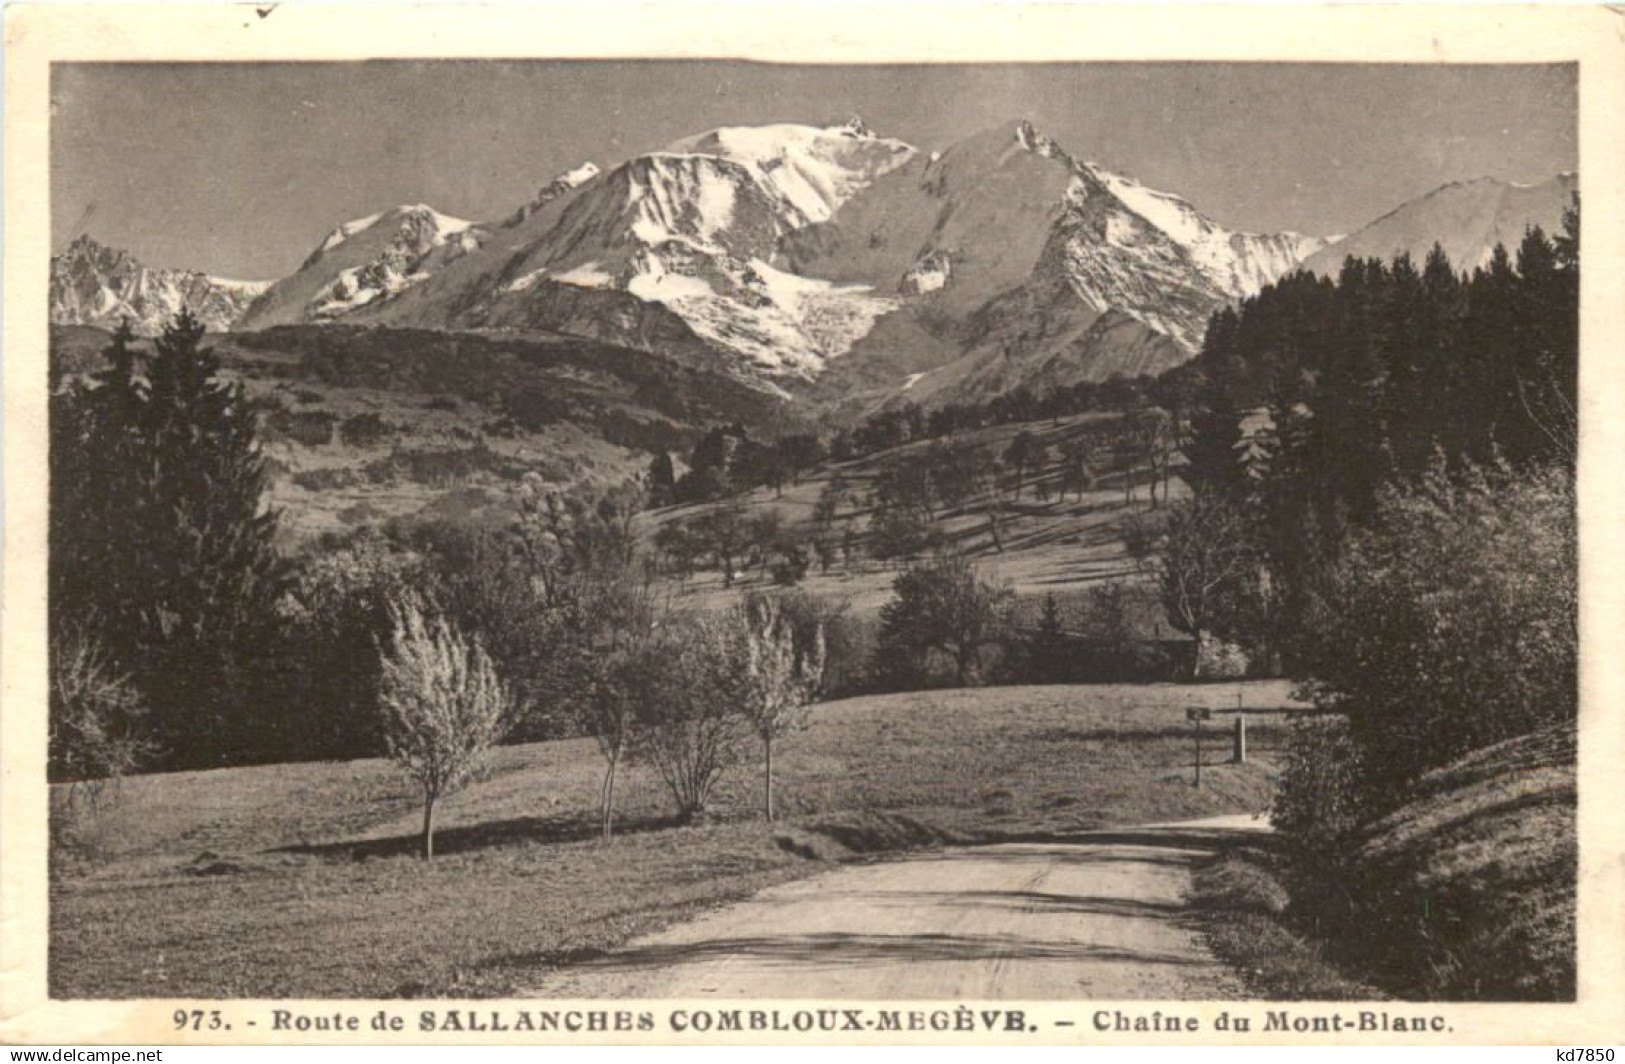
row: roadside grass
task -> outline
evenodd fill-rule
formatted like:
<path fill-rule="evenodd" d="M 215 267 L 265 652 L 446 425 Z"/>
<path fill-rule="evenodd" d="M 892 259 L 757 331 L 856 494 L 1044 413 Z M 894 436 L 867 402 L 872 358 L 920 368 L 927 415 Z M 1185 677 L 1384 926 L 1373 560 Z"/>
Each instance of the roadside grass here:
<path fill-rule="evenodd" d="M 1254 996 L 1267 1000 L 1377 1000 L 1385 996 L 1369 986 L 1350 979 L 1326 958 L 1322 946 L 1296 931 L 1286 916 L 1291 897 L 1279 879 L 1280 863 L 1269 840 L 1228 851 L 1198 871 L 1191 901 L 1213 953 L 1239 973 Z"/>
<path fill-rule="evenodd" d="M 1410 801 L 1370 827 L 1359 842 L 1352 865 L 1359 871 L 1350 891 L 1357 908 L 1345 917 L 1343 951 L 1351 962 L 1398 996 L 1435 1000 L 1524 1001 L 1573 1001 L 1576 993 L 1576 906 L 1578 862 L 1576 762 L 1578 730 L 1572 722 L 1477 750 L 1421 778 Z"/>
<path fill-rule="evenodd" d="M 1569 1001 L 1575 996 L 1577 859 L 1575 762 L 1576 728 L 1570 723 L 1482 749 L 1421 777 L 1407 802 L 1356 835 L 1347 858 L 1329 880 L 1325 868 L 1289 862 L 1283 839 L 1269 838 L 1229 852 L 1198 872 L 1193 900 L 1215 953 L 1235 966 L 1262 997 L 1280 1000 L 1394 997 L 1406 1000 Z"/>
<path fill-rule="evenodd" d="M 1263 810 L 1268 804 L 1283 725 L 1252 726 L 1248 764 L 1208 764 L 1200 791 L 1192 787 L 1193 743 L 1182 711 L 1191 704 L 1285 706 L 1285 683 L 995 688 L 867 697 L 818 706 L 812 726 L 776 756 L 779 823 L 759 820 L 760 767 L 753 748 L 722 782 L 705 823 L 674 827 L 668 798 L 648 771 L 634 768 L 621 793 L 618 838 L 606 847 L 593 838 L 600 762 L 590 739 L 531 744 L 498 750 L 486 778 L 444 803 L 434 862 L 415 858 L 417 802 L 388 764 L 378 760 L 254 767 L 142 777 L 125 782 L 119 802 L 83 834 L 86 857 L 68 862 L 51 886 L 50 987 L 56 997 L 499 995 L 536 982 L 545 972 L 768 886 L 868 854 L 962 842 L 1057 836 L 1097 827 Z"/>

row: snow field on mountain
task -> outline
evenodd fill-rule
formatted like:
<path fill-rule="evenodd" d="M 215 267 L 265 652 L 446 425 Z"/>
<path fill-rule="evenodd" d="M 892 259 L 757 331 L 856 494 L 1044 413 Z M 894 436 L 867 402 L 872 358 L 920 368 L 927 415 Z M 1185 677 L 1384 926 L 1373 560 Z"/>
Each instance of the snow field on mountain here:
<path fill-rule="evenodd" d="M 806 224 L 827 221 L 840 205 L 879 176 L 903 164 L 916 150 L 902 142 L 855 134 L 847 128 L 827 129 L 785 123 L 754 127 L 725 127 L 680 140 L 670 147 L 673 152 L 713 156 L 745 165 L 765 187 L 796 210 Z M 880 157 L 872 161 L 864 157 L 872 154 Z"/>

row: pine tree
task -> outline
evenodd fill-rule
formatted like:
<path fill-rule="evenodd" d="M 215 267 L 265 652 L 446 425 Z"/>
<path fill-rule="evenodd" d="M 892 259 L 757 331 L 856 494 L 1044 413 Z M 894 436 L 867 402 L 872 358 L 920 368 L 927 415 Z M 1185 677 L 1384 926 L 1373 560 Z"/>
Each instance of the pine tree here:
<path fill-rule="evenodd" d="M 91 378 L 91 386 L 69 383 L 52 396 L 50 466 L 50 611 L 55 627 L 87 628 L 109 648 L 116 667 L 127 672 L 132 664 L 128 639 L 137 605 L 146 596 L 145 583 L 128 560 L 148 554 L 146 547 L 135 548 L 143 530 L 128 520 L 146 497 L 150 470 L 141 433 L 147 395 L 133 333 L 125 321 L 104 353 L 108 365 Z"/>
<path fill-rule="evenodd" d="M 728 434 L 722 427 L 713 427 L 696 443 L 689 460 L 690 470 L 677 486 L 677 494 L 682 501 L 708 501 L 729 493 L 732 487 L 729 476 L 729 459 L 733 447 Z"/>
<path fill-rule="evenodd" d="M 1452 415 L 1455 422 L 1446 453 L 1462 454 L 1477 461 L 1492 461 L 1501 456 L 1508 438 L 1509 420 L 1515 417 L 1521 422 L 1523 414 L 1515 394 L 1518 369 L 1517 274 L 1507 249 L 1498 243 L 1487 266 L 1475 271 L 1468 285 L 1466 309 L 1459 336 L 1458 353 L 1462 385 Z"/>
<path fill-rule="evenodd" d="M 1240 499 L 1247 489 L 1247 470 L 1243 455 L 1244 435 L 1240 413 L 1227 405 L 1223 395 L 1210 396 L 1211 405 L 1202 407 L 1192 415 L 1181 448 L 1187 464 L 1179 473 L 1193 491 Z"/>
<path fill-rule="evenodd" d="M 1054 684 L 1066 682 L 1070 671 L 1068 667 L 1072 651 L 1062 620 L 1058 603 L 1053 593 L 1046 593 L 1038 625 L 1027 637 L 1024 648 L 1026 657 L 1024 682 L 1036 684 Z"/>
<path fill-rule="evenodd" d="M 1516 358 L 1511 390 L 1516 406 L 1501 444 L 1508 459 L 1518 463 L 1554 456 L 1572 463 L 1576 434 L 1576 382 L 1578 342 L 1578 271 L 1566 268 L 1559 247 L 1536 226 L 1526 233 L 1517 255 Z"/>
<path fill-rule="evenodd" d="M 273 547 L 278 515 L 264 505 L 266 466 L 254 437 L 254 417 L 240 385 L 222 381 L 217 357 L 202 348 L 203 327 L 184 310 L 156 341 L 135 432 L 132 487 L 140 492 L 109 536 L 123 588 L 117 612 L 128 627 L 136 676 L 153 704 L 161 740 L 175 764 L 219 763 L 243 754 L 254 745 L 256 681 L 274 630 L 276 602 L 288 586 L 288 567 Z M 111 374 L 124 373 L 116 359 Z"/>
<path fill-rule="evenodd" d="M 663 449 L 656 453 L 649 466 L 649 494 L 651 503 L 657 506 L 668 505 L 674 500 L 676 483 L 674 467 L 670 454 Z"/>

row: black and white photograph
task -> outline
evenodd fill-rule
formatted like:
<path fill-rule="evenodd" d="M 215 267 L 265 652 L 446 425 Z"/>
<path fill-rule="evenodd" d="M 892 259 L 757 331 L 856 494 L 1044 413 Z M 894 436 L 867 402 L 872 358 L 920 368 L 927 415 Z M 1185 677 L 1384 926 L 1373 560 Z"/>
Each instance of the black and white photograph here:
<path fill-rule="evenodd" d="M 55 61 L 49 66 L 49 241 L 45 547 L 46 988 L 53 1001 L 260 1000 L 259 1034 L 321 1035 L 325 1020 L 273 1000 L 384 999 L 422 1004 L 430 1032 L 573 1032 L 556 1002 L 604 1001 L 606 1034 L 649 1032 L 649 1004 L 685 1002 L 679 1034 L 1003 1031 L 1031 1023 L 1000 1003 L 1048 1002 L 1084 1037 L 1185 1032 L 1179 1003 L 1260 1003 L 1252 1033 L 1438 1036 L 1442 1004 L 1579 1001 L 1581 625 L 1577 466 L 1611 457 L 1581 448 L 1582 185 L 1579 63 L 1113 61 L 809 63 L 646 58 L 385 58 L 336 61 Z M 777 1000 L 822 1002 L 824 1012 L 754 1012 Z M 220 1022 L 177 1010 L 178 1033 Z"/>

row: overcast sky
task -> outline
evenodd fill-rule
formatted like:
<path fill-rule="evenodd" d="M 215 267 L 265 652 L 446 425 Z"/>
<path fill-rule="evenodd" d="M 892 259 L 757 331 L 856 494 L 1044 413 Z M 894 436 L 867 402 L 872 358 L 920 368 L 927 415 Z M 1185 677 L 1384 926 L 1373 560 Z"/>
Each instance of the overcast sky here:
<path fill-rule="evenodd" d="M 1575 77 L 1573 67 L 1214 64 L 1119 64 L 847 67 L 762 65 L 733 62 L 458 62 L 58 65 L 53 73 L 53 235 L 58 249 L 82 231 L 154 265 L 184 267 L 245 279 L 269 279 L 291 273 L 335 224 L 398 204 L 424 202 L 452 215 L 483 221 L 506 215 L 554 175 L 589 159 L 605 167 L 715 125 L 797 121 L 825 123 L 860 113 L 873 130 L 931 150 L 1011 118 L 1027 117 L 1071 152 L 1183 197 L 1227 227 L 1256 231 L 1348 232 L 1442 183 L 1481 176 L 1533 183 L 1577 166 Z"/>

